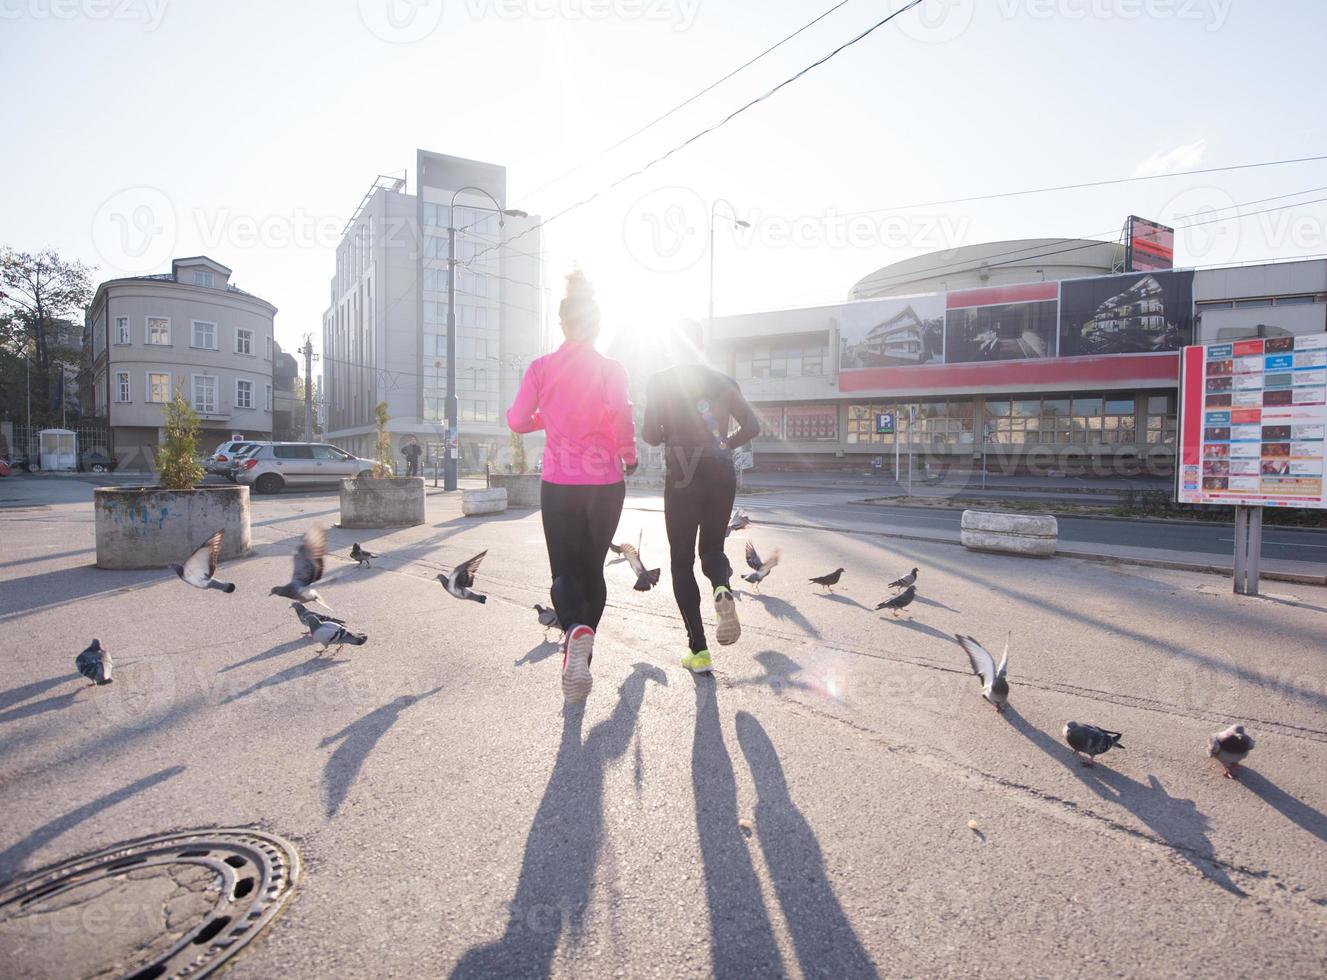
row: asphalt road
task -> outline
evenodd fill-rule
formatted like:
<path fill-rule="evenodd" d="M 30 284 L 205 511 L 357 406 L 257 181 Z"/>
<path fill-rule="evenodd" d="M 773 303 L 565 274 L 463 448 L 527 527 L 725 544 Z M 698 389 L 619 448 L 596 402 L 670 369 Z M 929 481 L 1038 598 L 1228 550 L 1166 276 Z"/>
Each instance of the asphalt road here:
<path fill-rule="evenodd" d="M 270 597 L 305 529 L 337 520 L 333 496 L 307 493 L 253 501 L 253 556 L 222 566 L 236 593 L 197 592 L 162 573 L 94 570 L 87 486 L 60 502 L 0 511 L 0 879 L 134 836 L 184 827 L 260 825 L 295 842 L 306 870 L 289 908 L 228 970 L 234 978 L 299 977 L 1197 976 L 1320 978 L 1327 969 L 1327 690 L 1321 663 L 1327 589 L 1289 585 L 1264 598 L 1237 597 L 1215 576 L 1060 559 L 1037 562 L 963 552 L 947 544 L 769 524 L 750 529 L 754 544 L 784 556 L 762 591 L 742 594 L 743 641 L 717 652 L 714 678 L 695 679 L 677 665 L 684 641 L 669 588 L 634 593 L 625 566 L 609 564 L 610 603 L 595 652 L 595 688 L 584 710 L 562 711 L 556 645 L 545 642 L 530 607 L 549 587 L 537 513 L 465 520 L 454 497 L 430 497 L 427 524 L 395 532 L 328 532 L 333 551 L 323 595 L 370 642 L 319 658 L 282 600 Z M 0 973 L 37 977 L 74 944 L 93 957 L 116 950 L 119 935 L 102 920 L 83 919 L 53 937 L 0 928 Z M 1011 712 L 1001 717 L 982 702 L 953 633 L 973 633 L 994 649 L 1010 638 Z M 1241 781 L 1223 780 L 1205 753 L 1207 734 L 1239 719 L 1259 740 Z M 1126 747 L 1083 769 L 1059 739 L 1067 718 L 1122 730 Z M 643 535 L 647 565 L 667 565 L 657 498 L 633 497 L 619 537 Z M 485 548 L 482 606 L 445 597 L 434 575 Z M 94 632 L 118 660 L 115 684 L 95 689 L 72 672 L 72 659 Z M 873 611 L 889 576 L 920 566 L 921 596 L 900 621 Z M 822 594 L 806 580 L 840 565 L 847 569 L 835 595 Z M 361 572 L 344 557 L 353 540 L 385 556 Z M 808 499 L 801 520 L 819 523 L 824 508 Z"/>

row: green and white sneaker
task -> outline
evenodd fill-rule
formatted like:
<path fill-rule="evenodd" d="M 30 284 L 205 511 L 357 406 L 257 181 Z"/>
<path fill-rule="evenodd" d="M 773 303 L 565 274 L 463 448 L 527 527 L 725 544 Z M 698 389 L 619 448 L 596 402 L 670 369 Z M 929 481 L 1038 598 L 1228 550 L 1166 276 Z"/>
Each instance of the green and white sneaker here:
<path fill-rule="evenodd" d="M 741 628 L 736 609 L 735 600 L 730 589 L 723 587 L 717 587 L 714 594 L 717 623 L 716 636 L 718 643 L 723 646 L 731 645 L 737 642 L 741 634 Z"/>
<path fill-rule="evenodd" d="M 708 650 L 701 650 L 688 655 L 680 661 L 683 666 L 695 674 L 709 674 L 712 670 L 711 656 Z"/>

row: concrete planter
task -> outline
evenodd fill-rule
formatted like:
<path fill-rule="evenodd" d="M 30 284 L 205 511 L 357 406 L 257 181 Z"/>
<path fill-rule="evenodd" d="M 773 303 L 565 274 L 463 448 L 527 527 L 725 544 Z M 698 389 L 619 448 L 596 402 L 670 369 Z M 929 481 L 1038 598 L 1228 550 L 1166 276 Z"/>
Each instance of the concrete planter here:
<path fill-rule="evenodd" d="M 391 477 L 393 478 L 343 479 L 340 485 L 340 526 L 344 528 L 387 528 L 416 526 L 425 522 L 425 502 L 424 481 L 423 477 Z"/>
<path fill-rule="evenodd" d="M 488 484 L 490 489 L 504 488 L 507 492 L 507 506 L 517 508 L 541 508 L 541 475 L 532 473 L 518 474 L 489 473 Z"/>
<path fill-rule="evenodd" d="M 462 492 L 462 512 L 464 516 L 479 516 L 506 512 L 508 505 L 507 492 L 506 488 L 490 488 L 484 489 L 466 490 Z"/>
<path fill-rule="evenodd" d="M 1038 557 L 1050 557 L 1056 552 L 1058 537 L 1058 523 L 1053 515 L 1028 515 L 966 510 L 962 513 L 960 537 L 961 544 L 968 549 Z"/>
<path fill-rule="evenodd" d="M 251 545 L 249 488 L 245 486 L 217 486 L 175 491 L 159 487 L 103 487 L 94 489 L 94 504 L 97 568 L 118 570 L 162 567 L 181 562 L 217 529 L 226 532 L 220 558 L 224 560 L 247 556 Z"/>

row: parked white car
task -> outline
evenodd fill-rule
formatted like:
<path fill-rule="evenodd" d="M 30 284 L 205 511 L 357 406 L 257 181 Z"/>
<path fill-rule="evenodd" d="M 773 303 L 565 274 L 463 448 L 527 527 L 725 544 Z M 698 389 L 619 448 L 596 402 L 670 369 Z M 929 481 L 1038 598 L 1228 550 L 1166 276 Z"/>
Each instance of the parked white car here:
<path fill-rule="evenodd" d="M 279 493 L 284 487 L 322 484 L 333 484 L 345 478 L 372 474 L 374 461 L 356 457 L 330 444 L 287 442 L 265 444 L 243 456 L 235 475 L 238 483 L 250 486 L 258 493 Z"/>
<path fill-rule="evenodd" d="M 252 440 L 230 440 L 219 445 L 212 455 L 208 456 L 204 461 L 204 468 L 207 473 L 218 475 L 229 476 L 234 457 L 245 449 L 255 444 Z"/>

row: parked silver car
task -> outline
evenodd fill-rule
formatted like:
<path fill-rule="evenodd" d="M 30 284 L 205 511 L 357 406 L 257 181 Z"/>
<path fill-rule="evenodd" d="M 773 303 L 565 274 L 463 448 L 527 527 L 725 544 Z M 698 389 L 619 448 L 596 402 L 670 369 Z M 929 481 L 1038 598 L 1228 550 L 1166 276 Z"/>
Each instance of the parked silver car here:
<path fill-rule="evenodd" d="M 230 440 L 219 445 L 212 455 L 208 456 L 204 461 L 204 470 L 210 474 L 229 476 L 232 462 L 236 455 L 254 444 L 252 440 Z"/>
<path fill-rule="evenodd" d="M 243 457 L 236 473 L 237 483 L 253 487 L 257 493 L 279 493 L 284 487 L 334 483 L 344 478 L 371 474 L 375 463 L 371 460 L 358 458 L 332 445 L 315 443 L 288 442 L 261 445 Z"/>
<path fill-rule="evenodd" d="M 226 478 L 233 483 L 238 483 L 238 474 L 246 459 L 262 447 L 272 445 L 272 441 L 252 441 L 244 444 L 242 448 L 231 455 L 229 467 L 225 474 Z"/>

